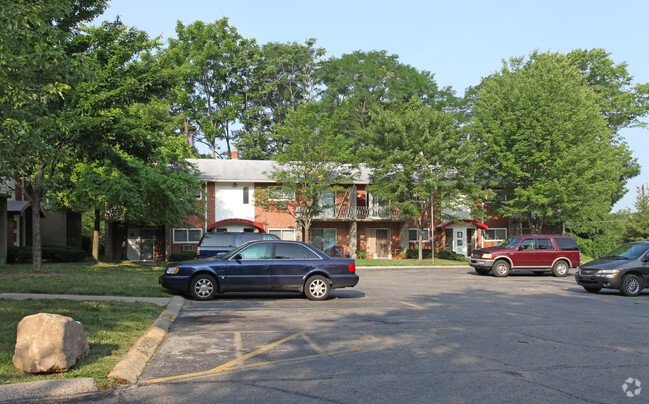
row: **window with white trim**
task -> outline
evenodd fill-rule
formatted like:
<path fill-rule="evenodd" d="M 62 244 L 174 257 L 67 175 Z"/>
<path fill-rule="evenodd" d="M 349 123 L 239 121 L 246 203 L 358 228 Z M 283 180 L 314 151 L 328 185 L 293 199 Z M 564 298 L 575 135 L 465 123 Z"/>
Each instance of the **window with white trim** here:
<path fill-rule="evenodd" d="M 295 241 L 295 230 L 293 229 L 269 229 L 268 232 L 269 234 L 273 234 L 277 236 L 282 240 L 286 240 Z"/>
<path fill-rule="evenodd" d="M 203 232 L 202 228 L 173 228 L 173 244 L 187 243 L 198 244 L 202 236 Z"/>
<path fill-rule="evenodd" d="M 483 229 L 483 234 L 485 241 L 501 241 L 506 239 L 507 237 L 507 229 L 505 228 L 492 228 L 488 229 Z"/>
<path fill-rule="evenodd" d="M 291 201 L 295 200 L 295 192 L 287 190 L 281 187 L 270 187 L 269 190 L 269 201 Z"/>
<path fill-rule="evenodd" d="M 409 241 L 412 242 L 418 242 L 419 240 L 418 235 L 419 229 L 415 228 L 410 228 L 409 231 Z M 429 232 L 430 234 L 430 229 L 426 228 L 427 229 L 423 229 L 423 241 L 425 242 L 430 241 Z"/>

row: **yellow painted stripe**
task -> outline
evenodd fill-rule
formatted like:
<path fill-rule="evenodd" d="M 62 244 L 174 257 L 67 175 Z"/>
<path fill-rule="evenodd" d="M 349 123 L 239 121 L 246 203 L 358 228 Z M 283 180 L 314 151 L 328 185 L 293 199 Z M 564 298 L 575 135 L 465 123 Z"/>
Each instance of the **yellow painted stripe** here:
<path fill-rule="evenodd" d="M 401 301 L 401 303 L 420 309 L 424 309 L 422 308 L 424 307 L 420 306 L 410 303 Z"/>
<path fill-rule="evenodd" d="M 287 337 L 265 346 L 246 355 L 223 364 L 213 369 L 206 371 L 160 378 L 142 382 L 142 384 L 149 384 L 158 383 L 193 377 L 215 374 L 230 370 L 235 367 L 239 363 L 265 352 L 273 348 L 299 336 L 302 333 L 296 333 Z"/>

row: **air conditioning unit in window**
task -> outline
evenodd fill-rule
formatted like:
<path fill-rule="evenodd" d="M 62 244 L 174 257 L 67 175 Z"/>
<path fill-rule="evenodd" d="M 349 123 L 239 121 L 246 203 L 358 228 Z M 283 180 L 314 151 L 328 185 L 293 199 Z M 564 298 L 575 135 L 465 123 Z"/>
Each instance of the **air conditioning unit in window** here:
<path fill-rule="evenodd" d="M 193 250 L 193 246 L 191 245 L 183 245 L 182 247 L 182 251 L 185 252 L 192 252 Z"/>

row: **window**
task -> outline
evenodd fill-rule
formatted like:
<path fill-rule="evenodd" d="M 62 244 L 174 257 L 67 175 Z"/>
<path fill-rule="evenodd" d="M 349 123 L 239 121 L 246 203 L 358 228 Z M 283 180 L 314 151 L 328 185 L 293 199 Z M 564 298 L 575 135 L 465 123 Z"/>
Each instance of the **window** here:
<path fill-rule="evenodd" d="M 336 233 L 336 229 L 326 228 L 328 229 L 311 229 L 311 245 L 316 248 L 322 251 L 326 252 L 326 250 L 336 245 L 337 240 Z"/>
<path fill-rule="evenodd" d="M 290 201 L 295 200 L 295 196 L 294 192 L 286 190 L 281 187 L 270 187 L 269 190 L 269 200 L 274 201 Z"/>
<path fill-rule="evenodd" d="M 518 248 L 520 250 L 533 250 L 535 246 L 535 240 L 533 239 L 524 239 L 521 243 Z"/>
<path fill-rule="evenodd" d="M 257 243 L 259 244 L 254 244 L 247 248 L 239 252 L 243 260 L 247 260 L 249 259 L 253 260 L 258 259 L 270 259 L 272 248 L 272 243 Z"/>
<path fill-rule="evenodd" d="M 536 249 L 539 250 L 554 250 L 554 248 L 550 239 L 537 239 L 536 242 Z"/>
<path fill-rule="evenodd" d="M 197 229 L 179 228 L 175 228 L 173 231 L 173 243 L 177 244 L 180 243 L 198 243 L 202 236 L 202 229 L 198 228 Z"/>
<path fill-rule="evenodd" d="M 269 229 L 268 233 L 271 234 L 278 236 L 281 240 L 287 240 L 294 241 L 295 239 L 295 230 L 293 229 Z"/>
<path fill-rule="evenodd" d="M 418 237 L 418 229 L 414 228 L 410 228 L 412 229 L 409 229 L 409 241 L 412 242 L 418 242 L 419 238 Z M 429 241 L 430 239 L 429 235 L 430 231 L 429 229 L 423 229 L 423 241 Z"/>
<path fill-rule="evenodd" d="M 485 229 L 483 234 L 486 241 L 498 241 L 503 240 L 507 238 L 507 230 L 504 228 L 494 228 L 492 229 Z"/>
<path fill-rule="evenodd" d="M 249 187 L 245 186 L 247 187 L 243 187 L 243 204 L 249 204 Z"/>

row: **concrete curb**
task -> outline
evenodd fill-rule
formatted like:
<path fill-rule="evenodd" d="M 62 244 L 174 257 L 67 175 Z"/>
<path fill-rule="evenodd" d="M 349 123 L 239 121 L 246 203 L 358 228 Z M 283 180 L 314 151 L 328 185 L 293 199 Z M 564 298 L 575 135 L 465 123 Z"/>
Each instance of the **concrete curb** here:
<path fill-rule="evenodd" d="M 128 383 L 136 383 L 150 359 L 167 334 L 169 329 L 178 315 L 185 302 L 184 298 L 180 296 L 174 296 L 164 312 L 158 318 L 150 328 L 136 342 L 118 364 L 113 369 L 107 377 L 119 382 Z"/>
<path fill-rule="evenodd" d="M 46 380 L 4 385 L 0 386 L 0 402 L 5 403 L 23 403 L 33 401 L 39 401 L 45 398 L 52 400 L 64 400 L 64 399 L 90 393 L 95 393 L 98 388 L 93 378 L 78 378 L 72 379 Z"/>

